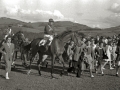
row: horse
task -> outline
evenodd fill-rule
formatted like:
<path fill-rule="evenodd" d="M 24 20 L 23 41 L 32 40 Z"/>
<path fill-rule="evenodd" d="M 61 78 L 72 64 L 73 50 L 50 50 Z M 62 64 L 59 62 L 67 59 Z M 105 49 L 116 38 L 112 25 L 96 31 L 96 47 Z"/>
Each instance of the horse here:
<path fill-rule="evenodd" d="M 17 58 L 17 52 L 19 51 L 21 53 L 21 57 L 20 55 L 22 61 L 22 65 L 26 67 L 27 65 L 27 57 L 29 52 L 28 51 L 30 50 L 27 49 L 27 45 L 30 43 L 26 42 L 25 37 L 22 31 L 20 31 L 18 32 L 13 36 L 12 41 L 15 45 L 15 58 Z"/>
<path fill-rule="evenodd" d="M 76 44 L 78 43 L 78 39 L 82 39 L 77 37 L 79 36 L 76 32 L 72 31 L 66 31 L 61 34 L 57 36 L 55 36 L 52 42 L 47 51 L 44 49 L 44 46 L 39 46 L 40 39 L 41 40 L 44 38 L 40 38 L 34 39 L 31 43 L 31 56 L 30 61 L 29 70 L 27 74 L 29 75 L 31 71 L 31 65 L 33 61 L 33 59 L 38 51 L 39 55 L 39 59 L 37 63 L 38 68 L 38 72 L 41 77 L 41 65 L 42 61 L 43 61 L 47 58 L 43 56 L 48 55 L 50 55 L 52 59 L 51 60 L 51 77 L 54 78 L 53 74 L 54 70 L 54 62 L 56 57 L 58 57 L 61 61 L 63 65 L 63 68 L 60 75 L 62 76 L 64 74 L 65 64 L 64 66 L 64 61 L 62 55 L 65 49 L 64 48 L 65 44 L 70 40 L 73 40 Z"/>
<path fill-rule="evenodd" d="M 30 42 L 23 41 L 23 43 L 22 41 L 20 46 L 21 56 L 21 60 L 23 60 L 22 65 L 23 63 L 23 66 L 27 68 L 28 64 L 27 63 L 28 58 L 29 60 L 30 50 L 30 43 L 29 45 Z"/>
<path fill-rule="evenodd" d="M 0 68 L 2 68 L 1 64 L 2 54 L 1 52 L 0 54 Z M 5 40 L 3 39 L 0 43 L 0 48 Z"/>

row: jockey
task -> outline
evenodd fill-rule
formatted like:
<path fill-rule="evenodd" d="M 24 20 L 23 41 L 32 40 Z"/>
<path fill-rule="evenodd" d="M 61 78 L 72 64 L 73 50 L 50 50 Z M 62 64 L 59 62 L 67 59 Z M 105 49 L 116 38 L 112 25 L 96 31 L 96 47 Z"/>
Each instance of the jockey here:
<path fill-rule="evenodd" d="M 6 34 L 4 38 L 6 40 L 7 37 L 10 36 L 14 36 L 13 32 L 12 31 L 11 26 L 8 26 Z"/>
<path fill-rule="evenodd" d="M 54 25 L 54 20 L 53 19 L 49 19 L 49 21 L 48 25 L 45 26 L 44 33 L 44 39 L 40 41 L 39 46 L 44 45 L 46 44 L 50 46 L 53 39 L 54 34 L 55 36 L 54 28 L 53 23 Z"/>

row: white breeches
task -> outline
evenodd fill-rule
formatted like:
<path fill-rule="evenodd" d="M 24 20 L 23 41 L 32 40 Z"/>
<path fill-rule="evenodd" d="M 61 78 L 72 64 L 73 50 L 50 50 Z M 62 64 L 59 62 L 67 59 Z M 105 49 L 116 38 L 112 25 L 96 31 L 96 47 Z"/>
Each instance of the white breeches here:
<path fill-rule="evenodd" d="M 7 40 L 5 39 L 9 36 L 7 35 L 5 35 L 4 39 Z"/>
<path fill-rule="evenodd" d="M 50 41 L 54 40 L 53 39 L 53 35 L 49 35 L 45 34 L 44 37 L 45 38 L 49 38 Z"/>
<path fill-rule="evenodd" d="M 40 41 L 39 47 L 40 45 L 44 45 L 46 42 L 46 40 L 50 40 L 50 43 L 47 45 L 51 45 L 51 43 L 53 39 L 53 35 L 46 35 L 45 33 L 44 38 L 44 39 Z"/>

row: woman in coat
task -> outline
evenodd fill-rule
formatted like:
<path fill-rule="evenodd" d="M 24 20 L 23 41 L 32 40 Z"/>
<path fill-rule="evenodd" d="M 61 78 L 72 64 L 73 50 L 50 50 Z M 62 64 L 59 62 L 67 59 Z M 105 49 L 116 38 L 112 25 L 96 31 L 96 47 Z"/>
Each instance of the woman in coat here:
<path fill-rule="evenodd" d="M 72 41 L 70 41 L 70 45 L 69 43 L 67 50 L 67 54 L 69 61 L 69 66 L 70 68 L 72 63 L 73 57 L 73 52 L 74 42 Z"/>
<path fill-rule="evenodd" d="M 80 67 L 79 68 L 80 64 L 79 66 L 80 63 L 79 62 L 80 56 L 82 52 L 81 50 L 82 50 L 81 46 L 82 44 L 80 39 L 79 39 L 77 44 L 76 45 L 73 56 L 72 64 L 73 66 L 73 71 L 74 73 L 76 69 L 77 71 L 77 75 L 75 76 L 80 77 L 80 75 L 78 75 Z"/>
<path fill-rule="evenodd" d="M 118 72 L 120 65 L 120 41 L 119 39 L 118 44 L 116 50 L 115 54 L 116 53 L 117 54 L 116 63 L 117 63 L 116 66 L 116 75 L 118 78 L 119 74 L 118 76 Z"/>
<path fill-rule="evenodd" d="M 84 51 L 86 59 L 85 61 L 89 64 L 90 74 L 91 77 L 94 77 L 92 71 L 94 68 L 94 61 L 92 57 L 92 48 L 91 43 L 88 39 L 87 44 L 87 46 L 85 48 L 85 53 Z"/>
<path fill-rule="evenodd" d="M 5 66 L 6 74 L 5 78 L 8 79 L 9 79 L 8 74 L 9 72 L 10 74 L 12 61 L 13 57 L 14 49 L 14 45 L 15 44 L 11 43 L 11 37 L 9 35 L 6 39 L 6 44 L 5 42 L 1 48 L 0 47 L 0 52 L 3 53 L 4 57 L 5 55 Z M 4 48 L 4 52 L 3 50 Z"/>
<path fill-rule="evenodd" d="M 103 66 L 104 60 L 103 60 L 105 55 L 105 51 L 103 46 L 103 42 L 100 42 L 99 46 L 97 47 L 96 47 L 95 51 L 96 55 L 96 59 L 98 63 L 98 65 L 96 67 L 96 73 L 97 73 L 99 66 L 101 71 L 102 77 L 104 75 L 103 70 Z"/>
<path fill-rule="evenodd" d="M 111 60 L 112 50 L 112 43 L 110 41 L 107 46 L 106 44 L 106 51 L 105 51 L 108 57 L 108 59 L 106 59 L 106 61 L 103 66 L 103 69 L 106 69 L 104 68 L 107 63 L 109 62 L 110 68 L 111 69 L 115 69 L 113 68 L 112 67 L 112 63 L 111 65 L 112 58 Z"/>

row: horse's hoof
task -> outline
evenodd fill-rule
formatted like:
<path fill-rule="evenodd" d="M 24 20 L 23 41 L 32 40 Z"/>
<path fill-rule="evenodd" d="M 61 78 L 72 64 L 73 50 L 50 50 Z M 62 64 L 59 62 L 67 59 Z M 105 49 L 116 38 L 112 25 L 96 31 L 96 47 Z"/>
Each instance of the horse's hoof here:
<path fill-rule="evenodd" d="M 76 77 L 79 78 L 81 77 L 77 75 Z"/>
<path fill-rule="evenodd" d="M 104 76 L 104 74 L 101 75 Z"/>
<path fill-rule="evenodd" d="M 55 79 L 55 77 L 51 77 L 51 79 Z"/>
<path fill-rule="evenodd" d="M 41 76 L 40 72 L 39 75 L 40 76 Z"/>
<path fill-rule="evenodd" d="M 27 74 L 28 75 L 30 75 L 29 71 Z"/>
<path fill-rule="evenodd" d="M 40 77 L 41 76 L 41 72 L 39 72 Z"/>
<path fill-rule="evenodd" d="M 68 76 L 71 74 L 67 73 L 67 77 Z"/>
<path fill-rule="evenodd" d="M 1 68 L 2 68 L 1 64 L 0 67 Z"/>
<path fill-rule="evenodd" d="M 48 66 L 48 61 L 46 64 L 46 69 Z"/>
<path fill-rule="evenodd" d="M 63 76 L 63 72 L 62 73 L 61 71 L 60 76 Z"/>
<path fill-rule="evenodd" d="M 14 64 L 14 69 L 16 69 L 16 66 Z"/>
<path fill-rule="evenodd" d="M 30 75 L 31 70 L 30 69 L 27 73 L 27 75 Z"/>

